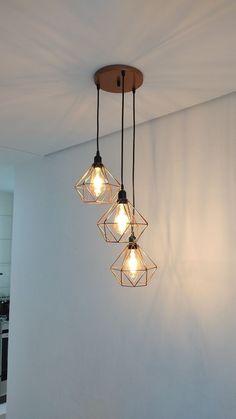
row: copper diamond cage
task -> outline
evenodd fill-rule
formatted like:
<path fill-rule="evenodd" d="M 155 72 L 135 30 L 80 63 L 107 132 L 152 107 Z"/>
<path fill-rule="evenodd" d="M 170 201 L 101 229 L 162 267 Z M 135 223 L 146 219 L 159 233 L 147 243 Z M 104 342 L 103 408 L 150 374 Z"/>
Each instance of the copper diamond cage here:
<path fill-rule="evenodd" d="M 157 268 L 156 264 L 149 258 L 143 250 L 136 242 L 137 241 L 132 242 L 132 236 L 130 242 L 121 253 L 111 267 L 112 272 L 121 286 L 130 287 L 141 287 L 146 286 L 150 283 L 151 279 Z"/>
<path fill-rule="evenodd" d="M 128 200 L 124 201 L 118 199 L 112 206 L 99 220 L 97 224 L 102 235 L 106 242 L 115 243 L 128 243 L 130 235 L 133 233 L 138 240 L 148 225 L 147 221 L 144 218 L 133 206 Z"/>
<path fill-rule="evenodd" d="M 76 182 L 75 188 L 81 198 L 83 202 L 91 204 L 108 204 L 112 203 L 116 196 L 120 187 L 119 181 L 115 179 L 104 165 L 101 162 L 100 165 L 93 164 L 81 178 L 81 179 Z"/>

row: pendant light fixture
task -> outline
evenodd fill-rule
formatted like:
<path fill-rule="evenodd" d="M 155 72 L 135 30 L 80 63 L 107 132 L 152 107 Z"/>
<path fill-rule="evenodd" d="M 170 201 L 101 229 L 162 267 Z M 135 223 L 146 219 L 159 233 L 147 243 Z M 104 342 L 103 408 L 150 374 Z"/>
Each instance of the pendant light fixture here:
<path fill-rule="evenodd" d="M 124 106 L 125 78 L 126 73 L 125 69 L 121 69 L 122 101 L 121 133 L 121 185 L 117 201 L 112 206 L 99 220 L 97 224 L 105 240 L 106 241 L 112 243 L 128 243 L 132 233 L 138 239 L 146 228 L 148 224 L 142 215 L 136 210 L 135 206 L 131 204 L 127 198 L 126 192 L 124 188 L 124 176 L 123 172 L 124 166 Z M 131 89 L 128 86 L 127 91 L 134 90 L 135 84 Z"/>
<path fill-rule="evenodd" d="M 157 268 L 156 264 L 149 258 L 139 245 L 137 241 L 146 228 L 148 224 L 142 215 L 135 209 L 135 96 L 136 90 L 143 84 L 143 74 L 136 68 L 126 65 L 112 65 L 101 68 L 94 74 L 94 80 L 97 87 L 97 152 L 92 165 L 81 179 L 75 183 L 75 187 L 83 202 L 88 203 L 97 204 L 114 203 L 111 207 L 100 219 L 97 224 L 106 242 L 115 243 L 128 243 L 111 267 L 111 271 L 122 286 L 131 287 L 139 287 L 148 285 L 153 275 Z M 105 91 L 112 93 L 122 93 L 121 141 L 121 184 L 115 179 L 105 167 L 102 162 L 99 149 L 99 98 L 100 88 Z M 133 91 L 133 145 L 132 182 L 133 198 L 132 203 L 128 201 L 124 185 L 124 93 Z"/>
<path fill-rule="evenodd" d="M 155 264 L 146 254 L 143 250 L 138 244 L 134 235 L 131 235 L 129 239 L 129 243 L 115 261 L 111 267 L 112 272 L 121 286 L 132 287 L 136 287 L 147 286 L 150 282 L 151 279 L 157 268 Z"/>
<path fill-rule="evenodd" d="M 108 170 L 103 164 L 99 148 L 99 108 L 100 84 L 98 83 L 96 84 L 97 88 L 97 150 L 96 154 L 94 158 L 94 162 L 86 172 L 76 183 L 75 188 L 83 202 L 90 204 L 107 204 L 112 203 L 114 197 L 117 193 L 120 187 L 119 183 L 111 174 Z"/>
<path fill-rule="evenodd" d="M 115 261 L 111 267 L 111 270 L 121 286 L 132 287 L 136 287 L 147 286 L 151 279 L 157 268 L 156 264 L 150 259 L 142 249 L 137 242 L 137 240 L 133 226 L 132 226 L 128 244 Z M 135 132 L 135 89 L 133 89 L 133 151 L 132 174 L 133 207 L 133 210 L 135 207 L 135 139 L 136 141 Z"/>

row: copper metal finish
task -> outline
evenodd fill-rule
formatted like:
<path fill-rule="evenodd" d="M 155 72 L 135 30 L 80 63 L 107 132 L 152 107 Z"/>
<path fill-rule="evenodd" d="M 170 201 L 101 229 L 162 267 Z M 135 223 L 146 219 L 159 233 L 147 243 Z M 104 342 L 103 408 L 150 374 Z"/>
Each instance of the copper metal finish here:
<path fill-rule="evenodd" d="M 105 166 L 101 162 L 100 165 L 101 174 L 103 180 L 101 184 L 101 193 L 97 195 L 94 192 L 94 182 L 93 177 L 96 169 L 96 165 L 94 162 L 90 167 L 84 175 L 75 183 L 75 188 L 83 202 L 89 204 L 111 204 L 116 196 L 119 189 L 120 189 L 120 185 L 118 181 L 114 178 Z"/>
<path fill-rule="evenodd" d="M 134 67 L 120 64 L 112 65 L 103 67 L 96 71 L 94 77 L 94 81 L 97 86 L 99 84 L 101 89 L 108 92 L 115 93 L 122 93 L 121 72 L 125 69 L 125 87 L 124 91 L 127 92 L 138 89 L 143 83 L 143 75 L 141 71 Z"/>
<path fill-rule="evenodd" d="M 139 245 L 136 242 L 125 247 L 125 248 L 116 260 L 111 267 L 112 272 L 121 286 L 130 287 L 138 287 L 147 286 L 150 282 L 151 279 L 157 268 L 156 264 L 149 258 Z M 130 267 L 129 263 L 129 259 L 133 250 L 135 253 L 137 262 L 135 267 Z"/>
<path fill-rule="evenodd" d="M 99 220 L 97 223 L 97 225 L 100 230 L 105 241 L 111 243 L 129 243 L 129 238 L 133 232 L 134 234 L 137 240 L 138 240 L 148 225 L 147 221 L 144 218 L 132 205 L 127 199 L 127 203 L 123 204 L 119 204 L 119 202 L 115 202 L 108 210 Z M 117 231 L 117 219 L 116 221 L 117 214 L 117 210 L 119 205 L 123 205 L 123 209 L 125 214 L 127 218 L 127 223 L 122 232 Z"/>

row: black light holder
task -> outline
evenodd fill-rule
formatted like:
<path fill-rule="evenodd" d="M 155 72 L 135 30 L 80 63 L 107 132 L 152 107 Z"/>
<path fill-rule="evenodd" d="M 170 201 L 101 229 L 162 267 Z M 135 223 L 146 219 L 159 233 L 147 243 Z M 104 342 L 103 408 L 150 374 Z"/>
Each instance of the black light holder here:
<path fill-rule="evenodd" d="M 123 188 L 119 191 L 118 196 L 117 202 L 121 204 L 126 204 L 128 203 L 127 194 L 126 196 L 126 192 Z"/>
<path fill-rule="evenodd" d="M 99 151 L 98 150 L 94 158 L 93 168 L 94 167 L 101 167 L 103 165 L 102 162 L 102 158 Z"/>
<path fill-rule="evenodd" d="M 130 249 L 137 249 L 138 246 L 136 242 L 136 238 L 134 234 L 134 232 L 132 232 L 129 238 L 129 242 L 128 247 Z"/>

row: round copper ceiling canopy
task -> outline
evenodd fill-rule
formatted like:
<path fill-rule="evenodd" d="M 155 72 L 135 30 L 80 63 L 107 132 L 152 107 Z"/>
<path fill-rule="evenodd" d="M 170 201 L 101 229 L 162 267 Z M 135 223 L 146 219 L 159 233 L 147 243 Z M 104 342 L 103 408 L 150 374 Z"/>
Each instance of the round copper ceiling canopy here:
<path fill-rule="evenodd" d="M 94 75 L 94 81 L 96 85 L 100 84 L 100 88 L 105 91 L 113 93 L 122 93 L 121 73 L 124 69 L 125 73 L 124 91 L 127 92 L 138 89 L 143 83 L 143 75 L 141 71 L 134 67 L 120 64 L 112 65 L 103 67 L 96 71 Z"/>

